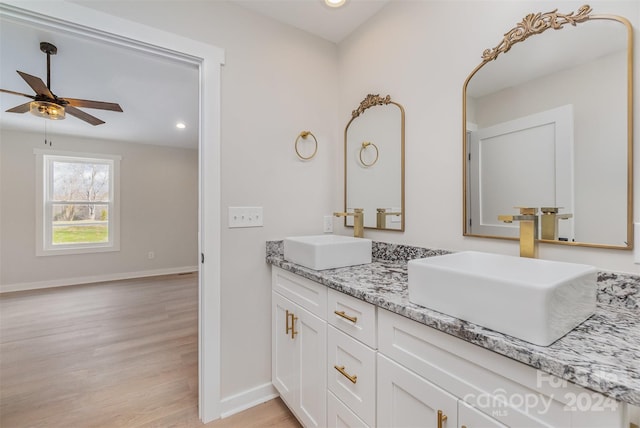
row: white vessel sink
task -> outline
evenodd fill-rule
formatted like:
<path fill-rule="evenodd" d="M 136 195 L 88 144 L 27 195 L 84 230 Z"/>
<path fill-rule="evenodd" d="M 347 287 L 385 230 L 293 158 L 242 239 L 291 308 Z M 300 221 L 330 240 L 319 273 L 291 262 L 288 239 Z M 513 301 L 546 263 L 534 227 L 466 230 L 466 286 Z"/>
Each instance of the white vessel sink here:
<path fill-rule="evenodd" d="M 322 270 L 371 263 L 372 240 L 367 239 L 336 235 L 314 235 L 312 236 L 289 237 L 284 239 L 284 259 L 291 262 L 316 270 Z"/>
<path fill-rule="evenodd" d="M 596 306 L 596 268 L 586 265 L 469 251 L 408 261 L 408 278 L 409 300 L 414 303 L 541 346 L 548 346 L 574 328 L 593 314 Z"/>

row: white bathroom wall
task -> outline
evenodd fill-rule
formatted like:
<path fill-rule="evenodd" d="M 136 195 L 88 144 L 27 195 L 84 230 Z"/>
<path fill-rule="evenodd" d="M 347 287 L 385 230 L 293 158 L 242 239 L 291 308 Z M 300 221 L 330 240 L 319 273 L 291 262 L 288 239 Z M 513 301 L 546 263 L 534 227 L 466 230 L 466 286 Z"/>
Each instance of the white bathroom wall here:
<path fill-rule="evenodd" d="M 340 66 L 340 114 L 342 126 L 346 125 L 351 112 L 368 93 L 388 94 L 406 108 L 406 232 L 366 231 L 365 235 L 377 240 L 453 250 L 471 249 L 517 255 L 518 247 L 516 242 L 462 236 L 462 86 L 469 73 L 480 63 L 483 50 L 497 45 L 505 32 L 512 28 L 528 13 L 549 11 L 558 8 L 561 13 L 577 10 L 584 2 L 562 0 L 553 2 L 545 1 L 393 1 L 339 46 Z M 589 263 L 606 270 L 639 273 L 640 266 L 633 264 L 632 251 L 541 245 L 540 258 Z M 640 2 L 635 1 L 590 1 L 595 13 L 623 15 L 635 26 L 635 58 L 640 55 L 638 36 Z M 634 200 L 639 201 L 640 185 L 636 177 Z M 640 129 L 640 119 L 636 112 L 634 127 Z M 637 107 L 639 90 L 637 84 L 634 95 Z M 638 83 L 639 68 L 636 63 L 635 79 Z M 637 202 L 635 206 L 636 220 L 640 216 Z M 341 195 L 335 195 L 335 204 L 340 202 Z M 635 168 L 640 164 L 636 153 Z M 350 230 L 336 232 L 350 234 Z M 339 181 L 343 174 L 338 171 Z"/>
<path fill-rule="evenodd" d="M 197 270 L 198 263 L 197 223 L 198 213 L 198 150 L 160 147 L 140 144 L 49 135 L 52 146 L 43 146 L 43 134 L 2 130 L 0 134 L 1 166 L 0 170 L 1 224 L 2 245 L 0 249 L 0 291 L 8 291 L 149 275 Z M 35 197 L 35 164 L 34 148 L 46 150 L 117 155 L 122 155 L 120 167 L 121 199 L 121 227 L 120 251 L 103 253 L 59 256 L 36 256 L 35 249 L 36 202 Z M 154 252 L 154 259 L 147 258 L 150 251 Z"/>
<path fill-rule="evenodd" d="M 221 92 L 222 235 L 221 250 L 221 390 L 223 414 L 252 396 L 258 397 L 271 390 L 271 367 L 270 266 L 265 263 L 265 241 L 292 235 L 322 233 L 322 216 L 343 205 L 332 203 L 336 188 L 341 188 L 335 171 L 342 168 L 341 157 L 334 149 L 342 146 L 341 131 L 337 121 L 337 49 L 336 45 L 256 14 L 228 2 L 217 1 L 88 1 L 78 3 L 124 18 L 212 44 L 225 50 L 225 64 L 222 69 Z M 227 210 L 228 206 L 262 206 L 264 210 L 264 228 L 227 229 Z M 318 154 L 313 160 L 304 162 L 297 159 L 293 143 L 302 130 L 310 130 L 318 140 Z"/>

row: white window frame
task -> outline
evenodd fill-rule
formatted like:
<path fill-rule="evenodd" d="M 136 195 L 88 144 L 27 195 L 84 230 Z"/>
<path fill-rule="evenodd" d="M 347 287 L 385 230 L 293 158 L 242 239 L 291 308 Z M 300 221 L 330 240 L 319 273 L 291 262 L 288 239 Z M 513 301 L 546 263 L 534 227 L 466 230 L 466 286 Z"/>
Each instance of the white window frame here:
<path fill-rule="evenodd" d="M 68 152 L 35 149 L 36 170 L 36 256 L 68 255 L 120 251 L 120 166 L 121 156 L 90 153 Z M 108 243 L 90 243 L 52 244 L 52 200 L 50 196 L 52 188 L 52 170 L 51 165 L 53 161 L 90 162 L 109 163 L 111 175 L 108 224 L 109 236 Z"/>

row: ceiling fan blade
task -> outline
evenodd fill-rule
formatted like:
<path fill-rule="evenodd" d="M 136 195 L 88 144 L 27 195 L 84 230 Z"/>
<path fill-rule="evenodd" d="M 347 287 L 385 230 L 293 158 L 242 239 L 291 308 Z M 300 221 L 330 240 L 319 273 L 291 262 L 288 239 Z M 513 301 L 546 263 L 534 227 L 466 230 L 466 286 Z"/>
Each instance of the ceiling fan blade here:
<path fill-rule="evenodd" d="M 80 107 L 98 109 L 108 110 L 121 112 L 123 111 L 119 104 L 115 103 L 87 100 L 81 99 L 67 98 L 62 99 L 68 102 L 69 105 L 76 107 Z"/>
<path fill-rule="evenodd" d="M 7 93 L 15 95 L 23 96 L 28 98 L 35 99 L 35 96 L 30 95 L 22 93 L 4 89 L 0 89 L 0 92 Z"/>
<path fill-rule="evenodd" d="M 6 111 L 6 112 L 19 113 L 24 113 L 29 111 L 30 109 L 30 102 L 24 104 L 22 104 L 7 110 Z"/>
<path fill-rule="evenodd" d="M 38 95 L 43 95 L 54 100 L 54 96 L 44 82 L 39 78 L 20 71 L 16 71 L 36 93 Z"/>
<path fill-rule="evenodd" d="M 105 123 L 105 122 L 70 105 L 65 105 L 65 111 L 69 114 L 89 123 L 95 126 Z"/>

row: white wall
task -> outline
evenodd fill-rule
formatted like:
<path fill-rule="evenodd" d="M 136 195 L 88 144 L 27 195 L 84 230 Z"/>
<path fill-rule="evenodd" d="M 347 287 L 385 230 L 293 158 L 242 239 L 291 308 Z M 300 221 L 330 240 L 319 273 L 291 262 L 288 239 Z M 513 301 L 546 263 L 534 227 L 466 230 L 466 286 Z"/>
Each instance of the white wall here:
<path fill-rule="evenodd" d="M 344 202 L 332 203 L 337 188 L 342 189 L 335 171 L 342 168 L 342 154 L 333 150 L 342 146 L 342 133 L 337 120 L 338 93 L 337 52 L 336 45 L 256 14 L 228 2 L 216 1 L 126 1 L 90 1 L 80 3 L 121 17 L 212 44 L 225 50 L 225 64 L 222 69 L 221 120 L 222 205 L 221 316 L 221 392 L 224 413 L 236 395 L 271 383 L 271 365 L 270 266 L 265 263 L 265 241 L 292 235 L 322 233 L 322 216 L 342 207 Z M 264 206 L 264 228 L 227 229 L 227 210 L 228 206 Z M 319 142 L 318 154 L 312 161 L 302 162 L 295 156 L 294 141 L 302 130 L 311 130 Z"/>
<path fill-rule="evenodd" d="M 397 102 L 404 105 L 406 112 L 406 227 L 405 233 L 367 232 L 366 236 L 380 240 L 454 250 L 471 249 L 517 255 L 518 247 L 515 242 L 462 236 L 462 86 L 469 73 L 480 63 L 483 50 L 497 45 L 503 35 L 530 12 L 549 11 L 558 8 L 561 13 L 577 10 L 584 2 L 562 1 L 555 2 L 539 1 L 496 2 L 492 1 L 393 1 L 339 46 L 340 64 L 340 115 L 345 125 L 351 113 L 366 93 L 388 94 Z M 603 269 L 626 272 L 640 273 L 640 266 L 633 264 L 632 251 L 569 247 L 545 244 L 540 247 L 540 258 L 589 263 Z M 625 15 L 635 27 L 635 58 L 640 56 L 638 1 L 597 1 L 589 3 L 596 13 Z M 640 185 L 635 178 L 635 201 L 639 200 Z M 635 82 L 640 82 L 640 69 L 636 63 Z M 634 128 L 640 129 L 640 119 L 636 111 Z M 634 94 L 637 107 L 639 90 L 636 83 Z M 341 195 L 336 187 L 335 203 L 339 203 Z M 635 203 L 635 217 L 640 219 L 640 211 Z M 635 168 L 640 164 L 636 153 Z"/>
<path fill-rule="evenodd" d="M 198 199 L 198 150 L 159 147 L 147 145 L 49 135 L 54 145 L 44 147 L 42 134 L 2 130 L 0 146 L 2 153 L 0 170 L 1 222 L 2 246 L 0 250 L 0 287 L 5 291 L 50 285 L 78 283 L 105 279 L 197 270 L 198 260 L 197 227 Z M 91 254 L 35 257 L 35 163 L 34 148 L 46 150 L 121 155 L 121 249 L 117 252 Z M 148 260 L 148 251 L 156 253 L 154 259 Z"/>

